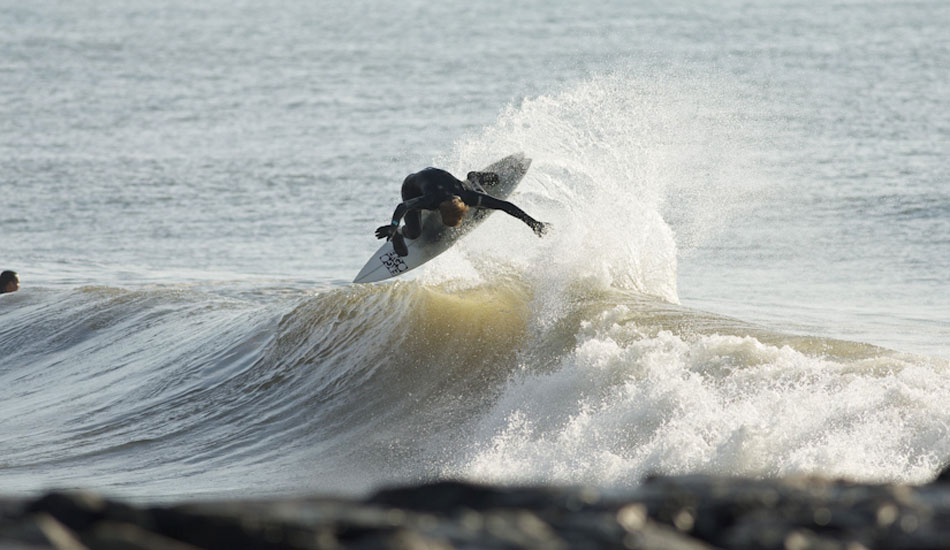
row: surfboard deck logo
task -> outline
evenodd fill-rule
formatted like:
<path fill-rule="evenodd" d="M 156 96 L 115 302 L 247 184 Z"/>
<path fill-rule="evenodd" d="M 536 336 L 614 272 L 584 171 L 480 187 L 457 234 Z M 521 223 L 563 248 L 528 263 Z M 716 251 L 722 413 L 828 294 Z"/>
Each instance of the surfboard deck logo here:
<path fill-rule="evenodd" d="M 409 254 L 403 258 L 397 255 L 390 241 L 385 242 L 370 258 L 354 279 L 353 283 L 366 283 L 382 281 L 402 274 L 424 264 L 448 249 L 463 236 L 482 222 L 493 210 L 475 208 L 471 215 L 465 217 L 458 228 L 445 227 L 437 211 L 422 211 L 422 232 L 418 238 L 406 241 Z M 525 158 L 524 153 L 516 153 L 508 156 L 482 169 L 481 172 L 495 172 L 499 177 L 499 181 L 486 189 L 487 193 L 500 199 L 506 199 L 518 185 L 530 167 L 531 159 Z"/>
<path fill-rule="evenodd" d="M 382 256 L 379 257 L 380 262 L 386 267 L 391 276 L 395 276 L 401 273 L 409 270 L 409 267 L 395 251 L 391 251 Z"/>

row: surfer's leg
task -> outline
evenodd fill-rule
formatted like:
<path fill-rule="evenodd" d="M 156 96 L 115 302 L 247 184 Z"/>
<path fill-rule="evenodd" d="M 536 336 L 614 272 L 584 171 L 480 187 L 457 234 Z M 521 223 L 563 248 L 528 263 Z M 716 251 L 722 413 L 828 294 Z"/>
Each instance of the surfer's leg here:
<path fill-rule="evenodd" d="M 399 257 L 404 257 L 408 255 L 408 248 L 406 243 L 401 232 L 405 228 L 398 230 L 393 234 L 392 239 L 393 248 Z"/>
<path fill-rule="evenodd" d="M 407 238 L 412 239 L 418 238 L 421 233 L 421 211 L 415 210 L 407 213 L 404 218 L 404 225 L 401 229 L 402 235 Z"/>
<path fill-rule="evenodd" d="M 415 239 L 421 234 L 421 212 L 417 210 L 412 210 L 407 213 L 403 219 L 404 225 L 401 230 L 404 238 Z M 419 197 L 423 195 L 423 191 L 420 184 L 414 174 L 406 178 L 402 186 L 401 191 L 402 199 L 405 201 Z"/>

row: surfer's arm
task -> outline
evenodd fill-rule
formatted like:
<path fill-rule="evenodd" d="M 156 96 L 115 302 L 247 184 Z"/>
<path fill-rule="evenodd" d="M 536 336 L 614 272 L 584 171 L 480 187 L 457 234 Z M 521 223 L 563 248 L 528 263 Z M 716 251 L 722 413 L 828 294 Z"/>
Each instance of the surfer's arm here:
<path fill-rule="evenodd" d="M 512 203 L 491 196 L 487 194 L 471 191 L 466 193 L 462 198 L 464 202 L 470 206 L 500 210 L 522 221 L 526 224 L 540 237 L 544 235 L 547 229 L 545 224 L 536 220 Z"/>
<path fill-rule="evenodd" d="M 415 210 L 425 208 L 426 198 L 427 197 L 423 196 L 404 201 L 397 206 L 393 214 L 391 224 L 379 227 L 376 231 L 376 237 L 380 239 L 384 238 L 389 240 L 395 232 L 404 216 L 411 210 Z"/>

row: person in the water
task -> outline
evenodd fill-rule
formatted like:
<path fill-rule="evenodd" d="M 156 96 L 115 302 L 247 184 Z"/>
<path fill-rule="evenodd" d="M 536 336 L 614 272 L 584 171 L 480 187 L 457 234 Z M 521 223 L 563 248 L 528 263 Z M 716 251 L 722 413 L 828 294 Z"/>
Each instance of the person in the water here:
<path fill-rule="evenodd" d="M 375 234 L 377 238 L 392 240 L 394 249 L 400 257 L 409 253 L 404 239 L 416 239 L 421 233 L 421 210 L 439 210 L 444 225 L 457 228 L 471 207 L 501 210 L 524 222 L 541 238 L 547 230 L 546 224 L 538 221 L 510 202 L 495 198 L 482 191 L 483 187 L 499 182 L 497 174 L 490 172 L 470 172 L 465 181 L 460 181 L 445 170 L 430 167 L 405 177 L 401 191 L 403 202 L 396 207 L 390 224 L 378 227 Z M 403 228 L 398 227 L 404 217 L 405 221 Z"/>
<path fill-rule="evenodd" d="M 13 271 L 3 271 L 0 275 L 0 294 L 15 292 L 19 289 L 19 279 L 17 273 Z"/>

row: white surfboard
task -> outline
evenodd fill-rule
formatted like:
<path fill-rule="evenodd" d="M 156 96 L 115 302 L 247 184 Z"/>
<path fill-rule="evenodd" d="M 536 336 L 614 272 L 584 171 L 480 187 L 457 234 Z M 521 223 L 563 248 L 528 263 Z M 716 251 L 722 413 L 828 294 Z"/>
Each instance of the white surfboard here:
<path fill-rule="evenodd" d="M 394 250 L 391 241 L 385 242 L 373 255 L 354 279 L 353 283 L 364 283 L 377 282 L 399 275 L 422 265 L 448 249 L 459 239 L 482 222 L 494 210 L 474 208 L 463 219 L 462 224 L 455 229 L 443 225 L 439 211 L 422 211 L 422 232 L 417 239 L 406 239 L 408 255 L 400 258 Z M 523 178 L 531 164 L 531 160 L 524 157 L 523 153 L 517 153 L 504 158 L 484 168 L 482 172 L 496 172 L 499 177 L 499 182 L 486 187 L 484 192 L 500 199 L 506 199 Z"/>

